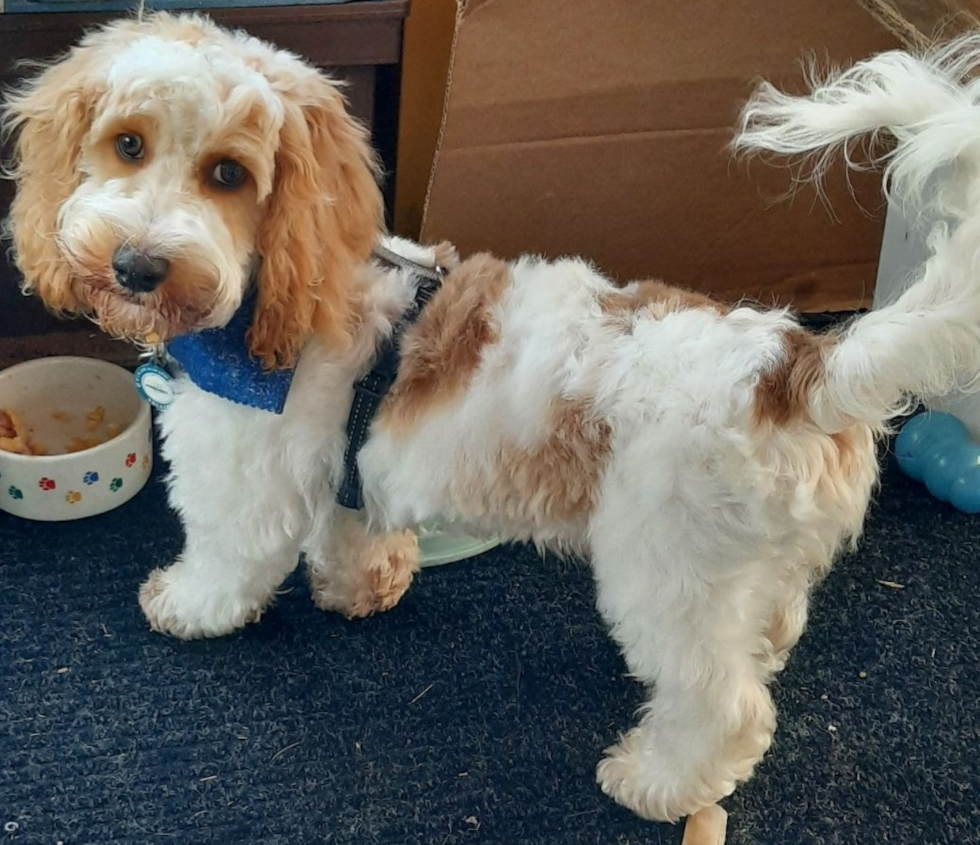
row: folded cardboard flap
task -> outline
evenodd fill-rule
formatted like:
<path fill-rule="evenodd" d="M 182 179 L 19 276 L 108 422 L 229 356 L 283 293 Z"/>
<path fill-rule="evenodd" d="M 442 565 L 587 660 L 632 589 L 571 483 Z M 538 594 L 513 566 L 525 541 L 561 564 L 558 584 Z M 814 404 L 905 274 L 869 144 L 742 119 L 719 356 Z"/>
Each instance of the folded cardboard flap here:
<path fill-rule="evenodd" d="M 613 2 L 603 0 L 469 0 L 460 5 L 441 139 L 431 177 L 422 233 L 425 240 L 449 239 L 465 253 L 486 249 L 508 258 L 524 253 L 585 255 L 620 281 L 653 276 L 732 299 L 748 296 L 814 310 L 858 307 L 871 299 L 883 210 L 878 176 L 845 177 L 832 172 L 826 188 L 833 215 L 807 190 L 790 203 L 775 203 L 791 186 L 787 169 L 733 162 L 727 149 L 740 106 L 760 76 L 797 89 L 802 86 L 801 57 L 810 50 L 841 64 L 896 44 L 856 3 L 833 0 L 728 0 Z"/>

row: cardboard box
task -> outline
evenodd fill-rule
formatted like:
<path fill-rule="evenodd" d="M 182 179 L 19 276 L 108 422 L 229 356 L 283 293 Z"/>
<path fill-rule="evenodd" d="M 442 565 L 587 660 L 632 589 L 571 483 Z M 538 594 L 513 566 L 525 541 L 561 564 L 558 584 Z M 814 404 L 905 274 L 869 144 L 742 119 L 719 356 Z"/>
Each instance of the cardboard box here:
<path fill-rule="evenodd" d="M 421 235 L 424 241 L 449 239 L 465 253 L 487 249 L 505 258 L 525 253 L 586 255 L 617 280 L 654 277 L 733 300 L 747 296 L 809 310 L 845 310 L 871 303 L 884 209 L 876 174 L 851 177 L 856 203 L 841 172 L 831 174 L 826 187 L 832 215 L 809 188 L 790 202 L 777 203 L 791 185 L 789 171 L 761 163 L 733 162 L 727 149 L 741 105 L 760 76 L 793 88 L 801 85 L 800 57 L 812 51 L 823 61 L 846 63 L 897 44 L 854 0 L 578 0 L 460 0 L 441 135 L 429 184 Z"/>

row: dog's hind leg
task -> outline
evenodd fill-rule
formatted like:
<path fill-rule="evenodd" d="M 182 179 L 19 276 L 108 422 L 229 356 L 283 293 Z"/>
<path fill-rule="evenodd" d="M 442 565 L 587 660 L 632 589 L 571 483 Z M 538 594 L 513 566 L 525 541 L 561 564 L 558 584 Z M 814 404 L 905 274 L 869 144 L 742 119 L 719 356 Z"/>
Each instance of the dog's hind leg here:
<path fill-rule="evenodd" d="M 762 651 L 759 656 L 761 670 L 764 678 L 770 678 L 783 670 L 791 652 L 798 642 L 806 627 L 809 613 L 809 596 L 814 584 L 821 580 L 830 570 L 832 555 L 824 554 L 814 554 L 789 567 L 783 583 L 777 592 L 765 632 Z"/>
<path fill-rule="evenodd" d="M 764 677 L 771 677 L 784 669 L 791 650 L 798 642 L 805 628 L 808 616 L 808 592 L 806 588 L 802 588 L 792 593 L 788 593 L 785 598 L 774 607 L 765 635 L 763 650 L 758 656 Z"/>
<path fill-rule="evenodd" d="M 375 612 L 388 610 L 396 605 L 410 585 L 419 567 L 418 539 L 411 531 L 398 531 L 374 535 L 364 525 L 360 515 L 339 507 L 323 531 L 315 531 L 305 551 L 314 601 L 320 609 L 341 612 L 349 618 L 365 617 Z"/>
<path fill-rule="evenodd" d="M 651 688 L 652 698 L 644 707 L 639 724 L 610 749 L 597 768 L 597 779 L 605 794 L 647 819 L 674 821 L 720 800 L 751 775 L 754 767 L 770 745 L 775 726 L 775 710 L 757 657 L 764 641 L 765 603 L 758 599 L 755 581 L 762 567 L 723 557 L 736 552 L 725 543 L 711 544 L 706 526 L 692 524 L 691 510 L 673 512 L 668 501 L 661 512 L 653 516 L 633 506 L 623 508 L 605 525 L 602 513 L 593 523 L 593 561 L 598 587 L 598 606 L 622 650 L 631 673 Z"/>

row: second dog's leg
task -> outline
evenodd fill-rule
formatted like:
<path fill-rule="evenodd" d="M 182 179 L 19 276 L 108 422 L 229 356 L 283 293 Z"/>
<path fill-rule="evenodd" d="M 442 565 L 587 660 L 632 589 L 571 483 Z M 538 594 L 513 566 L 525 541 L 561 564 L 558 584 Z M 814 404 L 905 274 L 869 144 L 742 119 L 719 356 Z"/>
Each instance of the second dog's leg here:
<path fill-rule="evenodd" d="M 328 537 L 315 538 L 306 552 L 314 601 L 321 609 L 340 612 L 349 618 L 362 617 L 394 607 L 410 585 L 418 568 L 418 540 L 410 530 L 374 535 L 367 530 L 358 514 L 338 507 L 327 532 Z"/>

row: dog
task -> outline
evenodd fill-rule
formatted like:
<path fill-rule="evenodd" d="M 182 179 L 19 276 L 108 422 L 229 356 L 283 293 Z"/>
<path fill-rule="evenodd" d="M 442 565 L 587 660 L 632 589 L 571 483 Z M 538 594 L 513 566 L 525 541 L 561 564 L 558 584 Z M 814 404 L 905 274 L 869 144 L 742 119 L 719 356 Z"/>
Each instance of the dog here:
<path fill-rule="evenodd" d="M 8 225 L 25 285 L 57 313 L 86 314 L 108 332 L 154 351 L 231 327 L 261 377 L 287 376 L 284 405 L 269 409 L 202 387 L 208 376 L 177 372 L 159 420 L 171 502 L 187 532 L 184 551 L 168 568 L 152 572 L 138 597 L 152 628 L 182 638 L 219 636 L 257 619 L 304 552 L 318 605 L 357 617 L 393 606 L 409 585 L 418 565 L 414 527 L 435 518 L 586 558 L 594 569 L 598 607 L 633 676 L 651 690 L 637 724 L 606 752 L 596 772 L 602 791 L 645 818 L 672 821 L 720 800 L 747 778 L 770 744 L 777 720 L 767 684 L 784 665 L 806 624 L 809 593 L 842 548 L 857 540 L 878 476 L 876 443 L 913 395 L 942 392 L 980 369 L 980 296 L 976 85 L 963 81 L 980 56 L 977 38 L 926 56 L 887 53 L 813 83 L 810 94 L 792 98 L 763 83 L 745 106 L 734 149 L 811 158 L 818 179 L 832 151 L 867 133 L 890 132 L 897 143 L 879 154 L 892 189 L 915 193 L 942 164 L 957 172 L 928 201 L 957 222 L 937 229 L 917 281 L 898 301 L 829 335 L 812 335 L 787 311 L 730 306 L 650 280 L 617 286 L 582 259 L 458 257 L 449 245 L 430 247 L 384 236 L 376 165 L 365 130 L 347 115 L 340 87 L 299 58 L 198 16 L 160 14 L 108 24 L 7 96 L 4 127 L 14 140 L 17 193 Z M 355 458 L 364 513 L 339 505 L 354 390 L 394 334 L 400 334 L 400 363 Z M 418 267 L 442 273 L 442 282 L 413 322 L 403 323 L 422 290 Z"/>

